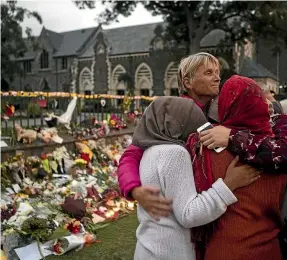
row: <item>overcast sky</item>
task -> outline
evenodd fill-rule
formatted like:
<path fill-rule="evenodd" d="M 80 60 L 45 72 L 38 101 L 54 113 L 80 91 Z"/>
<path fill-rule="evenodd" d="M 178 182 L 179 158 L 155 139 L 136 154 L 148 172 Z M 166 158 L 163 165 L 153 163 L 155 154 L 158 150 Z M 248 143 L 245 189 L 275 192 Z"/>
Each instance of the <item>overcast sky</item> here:
<path fill-rule="evenodd" d="M 24 20 L 23 27 L 29 26 L 28 27 L 32 28 L 33 35 L 39 35 L 43 26 L 48 29 L 58 32 L 73 30 L 97 26 L 95 19 L 99 13 L 105 9 L 100 0 L 98 0 L 97 7 L 96 9 L 89 9 L 81 10 L 70 0 L 18 0 L 19 5 L 28 9 L 31 11 L 37 11 L 41 16 L 43 20 L 43 24 L 42 25 L 32 18 Z M 108 26 L 104 26 L 104 28 L 111 28 L 157 22 L 163 21 L 160 16 L 154 17 L 140 5 L 138 6 L 131 16 L 126 18 L 121 16 L 119 19 L 119 23 L 114 22 Z"/>

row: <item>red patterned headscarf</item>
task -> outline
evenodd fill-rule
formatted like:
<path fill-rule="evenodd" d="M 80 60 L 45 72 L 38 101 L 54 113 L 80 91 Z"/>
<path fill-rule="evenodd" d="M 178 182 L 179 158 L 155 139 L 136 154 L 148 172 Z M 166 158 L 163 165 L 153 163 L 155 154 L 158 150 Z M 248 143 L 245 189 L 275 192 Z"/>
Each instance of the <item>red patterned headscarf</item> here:
<path fill-rule="evenodd" d="M 229 128 L 239 129 L 237 130 L 245 129 L 251 131 L 252 134 L 268 136 L 272 136 L 273 134 L 271 126 L 269 122 L 270 118 L 266 99 L 262 90 L 254 80 L 246 77 L 235 75 L 226 81 L 220 93 L 218 101 L 218 109 L 220 124 Z"/>
<path fill-rule="evenodd" d="M 218 99 L 218 109 L 220 124 L 229 128 L 250 130 L 252 134 L 259 135 L 263 137 L 268 136 L 273 136 L 272 128 L 269 122 L 270 118 L 268 110 L 268 106 L 263 92 L 254 80 L 244 77 L 236 75 L 227 80 L 223 86 Z M 193 160 L 193 169 L 196 188 L 198 193 L 205 191 L 211 187 L 213 182 L 210 155 L 211 151 L 204 147 L 200 156 L 199 151 L 199 134 L 191 134 L 187 142 L 186 146 L 190 153 Z M 192 229 L 192 241 L 195 243 L 197 252 L 197 259 L 203 259 L 204 249 L 216 226 L 216 221 L 206 225 L 195 228 Z"/>

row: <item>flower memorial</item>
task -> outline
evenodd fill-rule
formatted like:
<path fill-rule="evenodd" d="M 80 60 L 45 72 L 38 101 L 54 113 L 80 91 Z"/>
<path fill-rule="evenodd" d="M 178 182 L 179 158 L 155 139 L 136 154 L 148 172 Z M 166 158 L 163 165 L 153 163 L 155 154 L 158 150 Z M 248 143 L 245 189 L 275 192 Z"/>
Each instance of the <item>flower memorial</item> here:
<path fill-rule="evenodd" d="M 5 162 L 1 164 L 2 179 L 1 184 L 2 191 L 1 202 L 1 217 L 2 245 L 7 259 L 35 260 L 42 259 L 51 254 L 61 255 L 71 250 L 78 250 L 87 245 L 100 242 L 96 240 L 97 231 L 111 222 L 134 211 L 135 204 L 126 200 L 120 196 L 118 186 L 116 170 L 120 156 L 131 140 L 131 136 L 122 136 L 108 146 L 106 139 L 92 140 L 85 142 L 79 142 L 76 152 L 72 153 L 63 146 L 55 149 L 52 153 L 26 157 L 20 154 L 10 158 Z M 87 153 L 87 157 L 82 156 Z"/>
<path fill-rule="evenodd" d="M 22 128 L 19 124 L 14 124 L 16 135 L 16 140 L 18 143 L 29 144 L 33 143 L 37 141 L 44 144 L 55 143 L 62 143 L 64 139 L 60 136 L 64 134 L 70 135 L 78 140 L 84 140 L 88 138 L 98 139 L 106 137 L 110 132 L 112 130 L 116 130 L 125 129 L 128 127 L 126 121 L 130 124 L 136 125 L 138 119 L 143 115 L 136 110 L 135 112 L 130 112 L 127 118 L 123 118 L 115 115 L 115 114 L 108 115 L 107 120 L 101 121 L 94 118 L 87 119 L 81 122 L 77 125 L 72 125 L 69 129 L 61 128 L 61 126 L 44 128 L 26 129 Z M 78 125 L 83 125 L 86 127 L 80 126 Z"/>
<path fill-rule="evenodd" d="M 75 96 L 69 103 L 67 107 L 65 112 L 60 115 L 56 115 L 53 113 L 46 113 L 46 117 L 44 119 L 47 125 L 48 126 L 44 128 L 40 127 L 33 129 L 25 129 L 17 123 L 14 124 L 14 128 L 16 133 L 16 140 L 18 143 L 29 144 L 36 142 L 42 142 L 43 144 L 56 143 L 63 144 L 63 139 L 59 134 L 69 134 L 78 140 L 82 140 L 88 138 L 98 139 L 106 136 L 110 133 L 110 129 L 115 130 L 119 130 L 125 128 L 127 128 L 127 124 L 122 116 L 117 116 L 114 114 L 108 114 L 108 120 L 100 121 L 94 117 L 90 118 L 87 118 L 83 121 L 79 122 L 79 124 L 71 123 L 71 120 L 76 108 L 77 104 L 77 97 Z M 9 113 L 10 117 L 13 117 L 15 109 L 13 109 L 13 113 Z"/>

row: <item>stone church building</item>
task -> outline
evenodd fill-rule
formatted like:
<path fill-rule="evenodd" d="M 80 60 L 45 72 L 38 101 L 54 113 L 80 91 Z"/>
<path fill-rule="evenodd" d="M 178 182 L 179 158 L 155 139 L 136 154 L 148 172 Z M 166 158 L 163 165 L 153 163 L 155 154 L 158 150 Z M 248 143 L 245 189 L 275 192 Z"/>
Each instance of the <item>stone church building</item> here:
<path fill-rule="evenodd" d="M 38 39 L 40 48 L 36 51 L 28 51 L 23 58 L 19 59 L 23 67 L 25 76 L 17 77 L 12 84 L 11 89 L 29 91 L 45 91 L 74 92 L 90 94 L 95 93 L 104 93 L 124 95 L 127 91 L 127 81 L 119 81 L 119 75 L 128 75 L 134 86 L 135 94 L 148 96 L 157 95 L 177 95 L 177 81 L 176 77 L 178 63 L 185 54 L 185 50 L 172 42 L 165 42 L 163 36 L 163 23 L 155 23 L 104 30 L 101 26 L 59 33 L 43 28 Z M 214 30 L 204 37 L 201 42 L 201 51 L 206 51 L 216 56 L 220 60 L 223 70 L 232 70 L 239 74 L 253 78 L 264 88 L 269 88 L 277 92 L 279 84 L 287 83 L 287 50 L 282 51 L 279 57 L 272 54 L 272 45 L 265 40 L 259 40 L 254 44 L 248 43 L 243 48 L 236 44 L 229 46 L 217 47 L 224 37 L 224 32 L 220 30 Z"/>

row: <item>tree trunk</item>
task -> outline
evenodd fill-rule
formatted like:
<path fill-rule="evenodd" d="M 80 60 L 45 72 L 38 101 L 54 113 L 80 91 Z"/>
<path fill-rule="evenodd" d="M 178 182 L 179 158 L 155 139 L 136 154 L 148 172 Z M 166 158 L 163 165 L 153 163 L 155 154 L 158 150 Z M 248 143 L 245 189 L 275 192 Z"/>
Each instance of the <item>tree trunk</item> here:
<path fill-rule="evenodd" d="M 209 9 L 210 3 L 209 1 L 205 1 L 201 15 L 200 21 L 194 20 L 193 18 L 193 14 L 190 9 L 188 2 L 185 3 L 183 7 L 184 7 L 185 15 L 186 15 L 188 31 L 189 47 L 189 54 L 194 54 L 198 52 L 200 52 L 200 43 L 201 39 L 205 36 L 205 27 L 207 20 Z"/>
<path fill-rule="evenodd" d="M 189 8 L 188 5 L 188 3 L 187 2 L 184 6 L 185 13 L 186 15 L 188 31 L 188 38 L 189 42 L 188 43 L 189 55 L 194 54 L 200 51 L 200 41 L 202 37 L 201 36 L 202 33 L 197 30 L 196 31 L 196 26 L 195 22 L 192 17 L 192 13 Z"/>
<path fill-rule="evenodd" d="M 197 35 L 196 37 L 192 38 L 190 43 L 189 44 L 189 53 L 190 55 L 193 54 L 200 52 L 200 45 L 201 37 L 200 39 Z"/>

